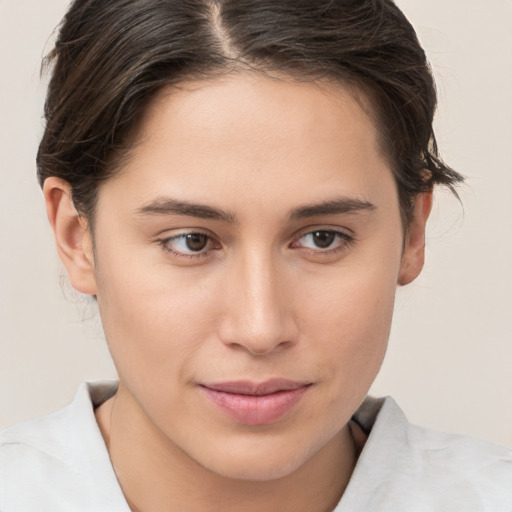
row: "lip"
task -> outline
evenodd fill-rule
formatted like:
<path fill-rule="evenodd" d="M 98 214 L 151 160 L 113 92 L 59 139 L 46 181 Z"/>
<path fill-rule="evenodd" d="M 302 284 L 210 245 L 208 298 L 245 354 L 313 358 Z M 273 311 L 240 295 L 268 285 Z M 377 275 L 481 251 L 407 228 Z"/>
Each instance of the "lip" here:
<path fill-rule="evenodd" d="M 206 383 L 199 386 L 209 400 L 234 420 L 245 425 L 268 425 L 278 420 L 297 404 L 312 384 L 308 382 L 300 382 L 279 378 L 258 383 L 246 380 L 215 383 Z"/>

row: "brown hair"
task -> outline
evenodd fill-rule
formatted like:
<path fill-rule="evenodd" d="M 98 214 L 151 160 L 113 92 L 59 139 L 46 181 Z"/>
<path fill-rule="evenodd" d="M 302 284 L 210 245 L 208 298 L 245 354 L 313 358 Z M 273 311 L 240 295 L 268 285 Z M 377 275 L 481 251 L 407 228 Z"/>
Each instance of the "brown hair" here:
<path fill-rule="evenodd" d="M 41 185 L 48 176 L 59 176 L 70 183 L 76 209 L 88 218 L 92 226 L 98 186 L 112 175 L 129 146 L 129 135 L 137 126 L 148 103 L 160 89 L 190 78 L 201 78 L 247 66 L 258 72 L 278 71 L 298 79 L 312 80 L 325 78 L 353 86 L 369 99 L 398 187 L 401 211 L 405 227 L 410 219 L 415 196 L 439 183 L 452 187 L 463 178 L 439 159 L 432 123 L 436 104 L 436 91 L 429 64 L 411 25 L 392 0 L 74 0 L 63 20 L 55 47 L 46 60 L 54 66 L 45 105 L 46 128 L 37 155 L 38 174 Z"/>

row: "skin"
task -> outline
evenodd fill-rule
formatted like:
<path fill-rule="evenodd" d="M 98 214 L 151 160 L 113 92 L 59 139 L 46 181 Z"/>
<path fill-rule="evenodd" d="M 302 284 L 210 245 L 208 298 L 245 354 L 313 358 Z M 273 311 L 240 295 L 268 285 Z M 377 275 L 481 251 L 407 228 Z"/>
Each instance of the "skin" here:
<path fill-rule="evenodd" d="M 403 235 L 396 185 L 370 116 L 346 87 L 327 83 L 299 83 L 239 73 L 218 80 L 184 83 L 179 90 L 161 92 L 146 113 L 130 157 L 118 174 L 100 187 L 93 244 L 87 223 L 73 208 L 68 184 L 57 178 L 47 178 L 44 188 L 49 218 L 54 229 L 59 253 L 76 290 L 96 296 L 108 344 L 121 381 L 117 394 L 95 412 L 121 485 L 133 510 L 231 511 L 325 511 L 333 509 L 346 487 L 356 461 L 356 447 L 348 425 L 351 416 L 363 400 L 382 363 L 388 341 L 396 287 L 414 280 L 423 266 L 424 231 L 431 204 L 431 193 L 417 196 L 413 221 Z M 311 383 L 299 402 L 282 417 L 268 425 L 247 426 L 232 419 L 206 398 L 200 384 L 244 379 L 259 382 L 276 377 Z M 205 251 L 191 252 L 180 235 L 193 232 L 208 236 Z M 217 218 L 204 218 L 204 209 L 177 210 L 176 201 L 198 204 L 224 212 Z M 314 230 L 333 235 L 332 245 L 319 248 Z M 321 204 L 323 209 L 304 208 Z"/>

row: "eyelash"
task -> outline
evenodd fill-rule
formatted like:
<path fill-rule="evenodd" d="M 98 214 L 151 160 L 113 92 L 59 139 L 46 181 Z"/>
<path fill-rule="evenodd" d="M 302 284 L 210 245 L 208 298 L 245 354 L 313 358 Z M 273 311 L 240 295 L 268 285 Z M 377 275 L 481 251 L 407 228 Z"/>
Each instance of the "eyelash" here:
<path fill-rule="evenodd" d="M 215 244 L 215 240 L 210 236 L 199 231 L 189 231 L 170 237 L 157 240 L 157 242 L 162 248 L 166 252 L 177 258 L 196 259 L 210 257 L 210 252 L 218 249 L 212 249 L 208 250 L 208 245 Z M 319 248 L 315 249 L 304 247 L 301 248 L 309 254 L 321 257 L 321 256 L 332 255 L 346 251 L 355 241 L 355 237 L 339 230 L 331 229 L 313 229 L 302 234 L 291 243 L 289 247 L 300 249 L 301 246 L 294 246 L 299 241 L 307 236 L 312 235 L 316 233 L 331 234 L 338 238 L 338 244 L 333 248 L 328 247 L 324 249 Z M 191 235 L 200 235 L 208 238 L 205 250 L 189 253 L 180 252 L 172 249 L 170 243 Z"/>
<path fill-rule="evenodd" d="M 324 249 L 319 248 L 315 249 L 303 247 L 303 250 L 314 256 L 324 256 L 337 254 L 346 251 L 355 241 L 354 236 L 350 235 L 345 232 L 334 229 L 314 229 L 302 234 L 298 239 L 297 237 L 297 242 L 292 242 L 291 247 L 299 241 L 307 236 L 313 235 L 319 233 L 334 235 L 339 241 L 333 241 L 334 247 L 328 247 Z"/>
<path fill-rule="evenodd" d="M 181 252 L 174 250 L 169 246 L 170 242 L 175 241 L 182 239 L 190 235 L 199 235 L 207 237 L 207 247 L 212 244 L 214 239 L 210 236 L 204 233 L 197 231 L 189 231 L 191 232 L 186 232 L 170 237 L 163 239 L 156 240 L 157 242 L 162 248 L 166 252 L 177 258 L 196 259 L 203 258 L 211 256 L 210 255 L 208 250 L 202 250 L 197 252 L 187 253 Z"/>

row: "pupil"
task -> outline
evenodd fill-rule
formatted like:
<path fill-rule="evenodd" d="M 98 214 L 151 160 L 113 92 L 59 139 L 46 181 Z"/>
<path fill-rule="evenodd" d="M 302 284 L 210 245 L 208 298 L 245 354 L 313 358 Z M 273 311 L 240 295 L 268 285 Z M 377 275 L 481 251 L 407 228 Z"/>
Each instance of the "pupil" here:
<path fill-rule="evenodd" d="M 206 247 L 208 239 L 206 235 L 198 233 L 194 233 L 186 235 L 186 242 L 187 248 L 193 251 L 201 251 Z"/>
<path fill-rule="evenodd" d="M 325 231 L 318 231 L 313 234 L 313 238 L 316 245 L 321 248 L 325 248 L 329 247 L 333 243 L 335 236 L 335 232 Z"/>

